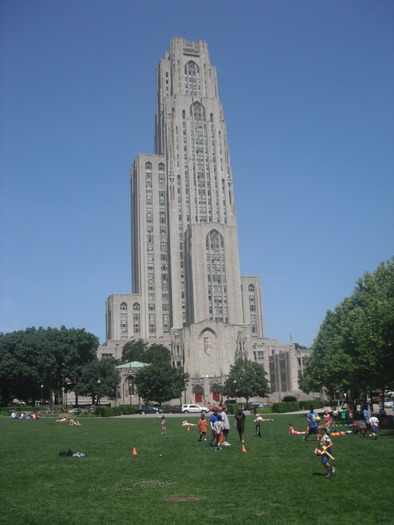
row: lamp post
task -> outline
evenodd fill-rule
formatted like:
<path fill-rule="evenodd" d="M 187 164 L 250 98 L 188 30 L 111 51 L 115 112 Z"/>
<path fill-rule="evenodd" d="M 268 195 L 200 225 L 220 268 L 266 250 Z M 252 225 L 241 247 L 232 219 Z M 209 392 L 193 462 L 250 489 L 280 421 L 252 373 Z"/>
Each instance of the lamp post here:
<path fill-rule="evenodd" d="M 98 408 L 98 417 L 100 417 L 100 391 L 101 383 L 101 379 L 99 379 L 97 380 L 98 390 L 97 402 Z"/>
<path fill-rule="evenodd" d="M 44 386 L 41 382 L 40 388 L 41 386 L 41 400 L 40 404 L 42 408 L 43 402 L 43 390 Z"/>

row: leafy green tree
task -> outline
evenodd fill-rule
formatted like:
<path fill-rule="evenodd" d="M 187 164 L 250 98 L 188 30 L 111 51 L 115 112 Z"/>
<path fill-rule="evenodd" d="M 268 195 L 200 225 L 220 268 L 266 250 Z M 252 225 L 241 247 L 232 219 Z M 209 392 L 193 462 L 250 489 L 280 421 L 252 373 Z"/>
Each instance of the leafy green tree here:
<path fill-rule="evenodd" d="M 66 329 L 63 325 L 60 330 L 51 328 L 31 328 L 21 331 L 0 335 L 0 390 L 3 402 L 8 402 L 15 397 L 25 401 L 40 399 L 42 393 L 46 399 L 54 396 L 60 403 L 63 388 L 71 388 L 77 376 L 81 366 L 90 361 L 96 359 L 96 353 L 99 343 L 97 337 L 81 329 Z"/>
<path fill-rule="evenodd" d="M 166 363 L 171 364 L 171 355 L 170 350 L 166 347 L 162 345 L 158 344 L 154 344 L 149 347 L 144 356 L 145 360 L 144 362 L 153 364 Z"/>
<path fill-rule="evenodd" d="M 301 388 L 306 392 L 326 387 L 332 392 L 336 389 L 350 392 L 354 396 L 356 392 L 362 392 L 366 394 L 368 390 L 384 389 L 394 383 L 394 353 L 393 349 L 394 333 L 394 258 L 386 263 L 381 263 L 374 273 L 367 273 L 357 282 L 352 296 L 344 299 L 333 312 L 328 311 L 313 345 L 313 352 L 306 364 L 305 372 L 300 381 Z"/>
<path fill-rule="evenodd" d="M 75 390 L 78 395 L 90 396 L 92 399 L 92 404 L 96 404 L 98 398 L 107 397 L 113 400 L 116 396 L 116 388 L 119 381 L 119 374 L 116 368 L 116 363 L 111 359 L 103 359 L 99 360 L 96 358 L 83 366 L 77 383 L 75 386 Z"/>
<path fill-rule="evenodd" d="M 122 353 L 122 362 L 128 362 L 137 361 L 145 363 L 157 363 L 164 362 L 171 363 L 171 355 L 169 349 L 163 345 L 159 344 L 152 344 L 150 347 L 143 339 L 129 341 L 129 342 L 124 345 Z"/>
<path fill-rule="evenodd" d="M 246 399 L 246 403 L 248 403 L 249 399 L 256 396 L 263 397 L 268 396 L 269 390 L 268 381 L 266 377 L 266 373 L 263 366 L 253 361 L 242 359 L 237 359 L 234 364 L 231 366 L 229 374 L 222 391 L 223 394 L 229 397 L 242 397 Z"/>
<path fill-rule="evenodd" d="M 161 404 L 172 399 L 179 398 L 186 387 L 189 379 L 189 374 L 184 372 L 182 368 L 173 368 L 170 363 L 164 362 L 157 362 L 142 368 L 137 372 L 135 380 L 138 389 L 139 395 L 147 401 L 154 401 Z"/>
<path fill-rule="evenodd" d="M 122 351 L 122 362 L 134 362 L 132 361 L 146 362 L 145 358 L 145 354 L 148 348 L 148 344 L 142 339 L 135 340 L 133 339 L 125 344 Z"/>

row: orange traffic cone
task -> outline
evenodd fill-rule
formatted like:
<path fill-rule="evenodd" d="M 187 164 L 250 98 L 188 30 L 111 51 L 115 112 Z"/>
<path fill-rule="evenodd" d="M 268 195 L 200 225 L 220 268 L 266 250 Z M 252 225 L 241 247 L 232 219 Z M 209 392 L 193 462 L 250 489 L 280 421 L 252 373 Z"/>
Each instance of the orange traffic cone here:
<path fill-rule="evenodd" d="M 136 448 L 134 446 L 132 453 L 133 456 L 136 456 L 137 454 Z"/>
<path fill-rule="evenodd" d="M 246 449 L 243 443 L 242 445 L 242 452 L 246 452 Z"/>

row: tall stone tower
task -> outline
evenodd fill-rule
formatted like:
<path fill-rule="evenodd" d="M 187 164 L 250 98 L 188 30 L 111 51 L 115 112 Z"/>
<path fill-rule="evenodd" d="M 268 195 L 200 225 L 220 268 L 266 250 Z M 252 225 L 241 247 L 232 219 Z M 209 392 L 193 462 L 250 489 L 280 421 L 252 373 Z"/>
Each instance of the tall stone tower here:
<path fill-rule="evenodd" d="M 183 366 L 192 378 L 184 400 L 190 401 L 218 400 L 219 389 L 236 357 L 253 357 L 253 349 L 264 337 L 260 277 L 240 277 L 236 212 L 225 119 L 219 98 L 216 70 L 210 62 L 207 44 L 202 41 L 188 41 L 182 38 L 173 38 L 157 69 L 157 97 L 155 123 L 154 154 L 139 154 L 135 160 L 131 172 L 132 293 L 111 295 L 107 301 L 107 354 L 132 339 L 142 338 L 150 344 L 159 343 L 170 347 L 174 366 Z"/>

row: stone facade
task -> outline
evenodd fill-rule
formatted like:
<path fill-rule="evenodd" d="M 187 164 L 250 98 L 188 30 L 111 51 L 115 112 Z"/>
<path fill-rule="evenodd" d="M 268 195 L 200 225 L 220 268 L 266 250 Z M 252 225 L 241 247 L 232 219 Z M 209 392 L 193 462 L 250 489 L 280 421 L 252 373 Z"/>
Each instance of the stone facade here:
<path fill-rule="evenodd" d="M 148 344 L 159 343 L 170 348 L 174 366 L 183 367 L 192 377 L 185 395 L 185 402 L 218 400 L 218 392 L 237 356 L 262 361 L 274 387 L 297 390 L 297 358 L 292 347 L 265 339 L 260 276 L 240 276 L 236 212 L 226 127 L 222 107 L 219 100 L 216 71 L 210 62 L 207 44 L 203 41 L 191 42 L 174 37 L 157 70 L 157 93 L 155 127 L 155 154 L 138 154 L 131 169 L 131 210 L 132 294 L 111 294 L 106 303 L 106 343 L 98 350 L 101 357 L 120 357 L 123 345 L 131 339 L 144 339 Z M 287 368 L 285 384 L 282 380 L 282 362 L 285 358 Z M 275 355 L 269 355 L 269 345 L 276 347 Z M 275 371 L 277 365 L 280 369 L 279 377 Z"/>

